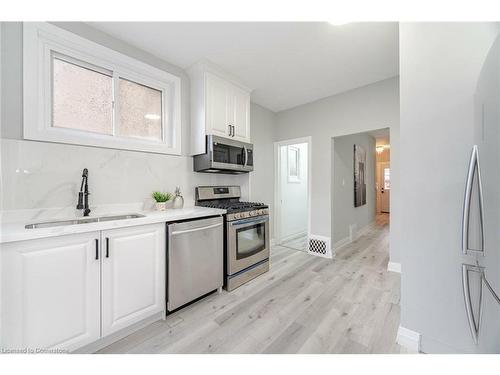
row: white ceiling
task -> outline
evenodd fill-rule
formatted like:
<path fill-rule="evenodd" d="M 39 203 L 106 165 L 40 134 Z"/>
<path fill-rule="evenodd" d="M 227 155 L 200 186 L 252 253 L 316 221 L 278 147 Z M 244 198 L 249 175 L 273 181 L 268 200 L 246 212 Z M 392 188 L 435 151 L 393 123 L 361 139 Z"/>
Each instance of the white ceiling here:
<path fill-rule="evenodd" d="M 244 84 L 254 89 L 251 100 L 274 111 L 279 111 L 368 84 L 398 75 L 398 23 L 354 23 L 338 26 L 317 22 L 207 22 L 94 22 L 89 25 L 183 68 L 187 68 L 199 60 L 205 58 L 220 66 L 231 74 L 241 79 Z"/>

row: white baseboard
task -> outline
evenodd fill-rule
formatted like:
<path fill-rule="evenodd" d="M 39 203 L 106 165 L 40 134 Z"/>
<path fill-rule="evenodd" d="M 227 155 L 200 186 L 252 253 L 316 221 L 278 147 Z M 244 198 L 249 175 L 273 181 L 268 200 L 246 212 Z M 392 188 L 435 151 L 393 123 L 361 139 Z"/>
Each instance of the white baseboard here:
<path fill-rule="evenodd" d="M 351 230 L 349 236 L 346 237 L 340 240 L 335 243 L 333 248 L 336 250 L 340 249 L 340 248 L 349 244 L 356 240 L 363 235 L 373 226 L 374 222 L 372 222 L 360 229 L 355 231 Z"/>
<path fill-rule="evenodd" d="M 420 352 L 420 341 L 421 337 L 420 333 L 411 330 L 401 326 L 399 326 L 397 336 L 396 342 L 400 345 L 406 348 L 411 351 L 416 352 Z"/>
<path fill-rule="evenodd" d="M 307 236 L 307 231 L 300 231 L 302 232 L 295 233 L 281 238 L 281 242 L 289 241 L 290 240 L 297 239 L 301 237 Z"/>
<path fill-rule="evenodd" d="M 401 273 L 401 263 L 394 262 L 390 262 L 389 260 L 387 270 L 391 272 Z"/>
<path fill-rule="evenodd" d="M 350 237 L 345 237 L 344 239 L 337 241 L 334 245 L 334 249 L 336 250 L 350 243 L 351 243 L 351 241 Z"/>

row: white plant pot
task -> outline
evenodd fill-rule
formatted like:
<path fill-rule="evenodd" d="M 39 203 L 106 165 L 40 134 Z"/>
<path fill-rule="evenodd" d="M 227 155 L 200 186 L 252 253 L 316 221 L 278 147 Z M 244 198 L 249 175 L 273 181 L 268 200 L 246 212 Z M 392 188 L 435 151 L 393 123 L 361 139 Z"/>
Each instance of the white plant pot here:
<path fill-rule="evenodd" d="M 158 211 L 165 211 L 167 207 L 167 202 L 155 202 L 155 209 Z"/>

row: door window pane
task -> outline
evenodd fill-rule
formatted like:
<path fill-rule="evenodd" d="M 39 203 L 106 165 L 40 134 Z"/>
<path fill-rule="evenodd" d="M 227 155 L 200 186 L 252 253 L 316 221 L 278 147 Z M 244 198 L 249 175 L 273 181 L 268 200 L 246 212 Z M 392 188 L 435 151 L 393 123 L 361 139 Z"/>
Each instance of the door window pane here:
<path fill-rule="evenodd" d="M 246 227 L 236 230 L 236 237 L 237 259 L 243 259 L 257 253 L 265 248 L 265 225 L 266 224 L 262 223 Z"/>
<path fill-rule="evenodd" d="M 162 91 L 151 88 L 125 79 L 119 78 L 119 109 L 120 123 L 117 130 L 117 134 L 121 136 L 128 137 L 144 138 L 156 140 L 162 140 Z"/>
<path fill-rule="evenodd" d="M 389 190 L 390 188 L 390 168 L 384 168 L 384 188 L 385 190 Z"/>
<path fill-rule="evenodd" d="M 54 56 L 53 61 L 53 94 L 52 127 L 75 129 L 109 135 L 113 134 L 112 115 L 112 77 L 103 73 L 65 61 Z"/>

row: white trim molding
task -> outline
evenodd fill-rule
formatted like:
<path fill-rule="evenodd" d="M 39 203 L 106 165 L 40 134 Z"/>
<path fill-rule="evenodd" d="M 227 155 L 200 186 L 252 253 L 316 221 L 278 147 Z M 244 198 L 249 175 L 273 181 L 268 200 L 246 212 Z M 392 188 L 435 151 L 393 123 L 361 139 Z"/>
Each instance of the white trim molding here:
<path fill-rule="evenodd" d="M 420 352 L 421 334 L 401 326 L 399 326 L 397 336 L 396 342 L 400 345 L 411 351 L 416 352 Z"/>
<path fill-rule="evenodd" d="M 53 25 L 41 22 L 24 22 L 23 27 L 23 135 L 24 139 L 99 147 L 181 155 L 181 79 L 177 76 L 84 38 Z M 95 133 L 63 127 L 54 127 L 52 110 L 53 100 L 53 62 L 55 58 L 100 72 L 104 72 L 112 78 L 113 90 L 113 114 L 112 118 L 113 134 Z M 162 92 L 161 112 L 162 130 L 161 139 L 151 139 L 121 136 L 114 129 L 120 125 L 119 107 L 120 97 L 117 88 L 120 79 L 128 80 Z"/>
<path fill-rule="evenodd" d="M 393 262 L 389 261 L 388 264 L 387 270 L 391 272 L 401 273 L 401 263 Z"/>

